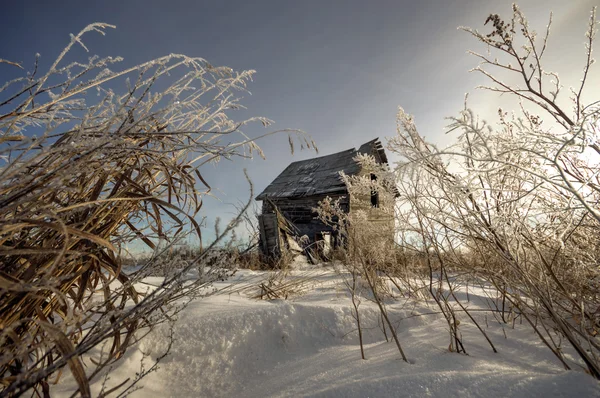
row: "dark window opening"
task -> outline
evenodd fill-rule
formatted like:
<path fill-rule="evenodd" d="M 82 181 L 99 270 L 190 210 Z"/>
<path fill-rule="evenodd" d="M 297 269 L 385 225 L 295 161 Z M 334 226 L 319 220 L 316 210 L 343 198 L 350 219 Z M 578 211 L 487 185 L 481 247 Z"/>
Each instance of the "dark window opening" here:
<path fill-rule="evenodd" d="M 378 208 L 379 206 L 379 198 L 378 191 L 374 190 L 372 190 L 371 193 L 371 206 L 375 208 Z M 371 174 L 371 181 L 375 181 L 377 180 L 377 176 L 375 174 Z"/>

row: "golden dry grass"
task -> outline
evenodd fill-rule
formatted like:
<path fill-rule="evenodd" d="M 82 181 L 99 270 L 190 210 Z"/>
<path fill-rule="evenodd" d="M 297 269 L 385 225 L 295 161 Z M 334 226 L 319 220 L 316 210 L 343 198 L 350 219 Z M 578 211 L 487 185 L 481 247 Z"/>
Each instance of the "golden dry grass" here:
<path fill-rule="evenodd" d="M 211 189 L 200 172 L 202 165 L 222 157 L 262 155 L 259 147 L 239 129 L 248 122 L 258 121 L 268 126 L 268 119 L 259 118 L 235 122 L 228 117 L 230 110 L 238 108 L 236 92 L 243 91 L 254 71 L 237 72 L 225 67 L 214 67 L 202 59 L 171 55 L 116 72 L 109 70 L 120 59 L 91 57 L 87 63 L 66 64 L 65 57 L 88 31 L 102 32 L 110 25 L 93 23 L 76 36 L 43 76 L 35 63 L 33 72 L 0 86 L 0 245 L 0 395 L 19 395 L 32 387 L 34 395 L 47 394 L 51 374 L 67 363 L 78 382 L 81 395 L 89 396 L 88 379 L 95 376 L 98 370 L 121 356 L 134 339 L 135 331 L 158 322 L 154 315 L 172 299 L 182 297 L 174 292 L 178 285 L 173 280 L 165 281 L 162 292 L 143 297 L 133 285 L 153 265 L 151 260 L 134 275 L 123 274 L 121 258 L 128 243 L 138 239 L 154 249 L 158 239 L 171 240 L 184 233 L 202 234 L 198 220 L 203 198 Z M 110 342 L 107 355 L 85 372 L 79 355 L 107 338 Z M 1 67 L 15 68 L 10 62 Z M 121 93 L 113 87 L 124 87 Z"/>

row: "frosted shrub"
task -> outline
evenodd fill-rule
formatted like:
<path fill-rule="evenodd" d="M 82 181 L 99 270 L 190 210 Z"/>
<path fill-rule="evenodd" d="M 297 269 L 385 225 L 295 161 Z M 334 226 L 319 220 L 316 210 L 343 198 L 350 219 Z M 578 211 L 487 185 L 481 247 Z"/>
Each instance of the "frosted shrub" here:
<path fill-rule="evenodd" d="M 517 97 L 520 102 L 520 114 L 498 110 L 499 123 L 493 125 L 481 120 L 467 107 L 456 117 L 452 118 L 450 128 L 459 133 L 456 144 L 442 151 L 420 136 L 412 117 L 400 109 L 398 115 L 398 134 L 389 142 L 388 149 L 404 158 L 396 170 L 400 195 L 398 219 L 403 245 L 421 252 L 428 263 L 442 276 L 450 270 L 493 285 L 501 292 L 499 308 L 502 321 L 507 322 L 509 310 L 521 314 L 533 327 L 538 336 L 567 370 L 580 365 L 565 356 L 562 345 L 568 344 L 577 352 L 580 362 L 593 377 L 600 378 L 600 344 L 598 340 L 600 297 L 598 261 L 600 206 L 598 121 L 600 117 L 600 108 L 593 98 L 584 103 L 584 93 L 593 62 L 592 45 L 598 28 L 594 8 L 586 34 L 586 60 L 579 85 L 569 91 L 572 108 L 564 108 L 557 101 L 562 89 L 558 75 L 543 68 L 541 61 L 548 42 L 550 23 L 540 43 L 518 7 L 514 5 L 512 18 L 506 22 L 497 15 L 491 15 L 486 22 L 492 25 L 492 32 L 487 35 L 465 27 L 474 37 L 488 46 L 490 53 L 472 53 L 483 62 L 475 69 L 493 82 L 487 89 Z M 519 84 L 504 83 L 516 78 L 521 80 Z"/>
<path fill-rule="evenodd" d="M 335 229 L 346 246 L 340 249 L 342 256 L 342 265 L 345 269 L 342 275 L 350 292 L 353 306 L 353 315 L 357 322 L 362 358 L 365 359 L 359 309 L 363 292 L 362 285 L 366 285 L 381 312 L 382 319 L 391 332 L 402 359 L 408 361 L 402 348 L 394 327 L 390 321 L 384 299 L 387 293 L 386 286 L 381 277 L 382 273 L 394 263 L 395 254 L 393 237 L 394 229 L 394 199 L 393 178 L 387 167 L 376 163 L 373 157 L 359 154 L 354 160 L 360 164 L 362 172 L 350 177 L 341 172 L 341 177 L 346 184 L 350 198 L 350 213 L 341 208 L 340 203 L 329 198 L 324 199 L 315 210 L 322 221 Z M 378 197 L 377 206 L 371 200 L 374 194 Z"/>

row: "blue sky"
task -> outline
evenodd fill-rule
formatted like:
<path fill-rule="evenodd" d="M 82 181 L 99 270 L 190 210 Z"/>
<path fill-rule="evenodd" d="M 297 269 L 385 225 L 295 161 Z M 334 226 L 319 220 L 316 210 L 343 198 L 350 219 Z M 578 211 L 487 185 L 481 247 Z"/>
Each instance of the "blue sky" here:
<path fill-rule="evenodd" d="M 203 57 L 214 65 L 226 65 L 236 69 L 256 69 L 257 75 L 242 103 L 249 108 L 245 115 L 265 116 L 276 121 L 272 129 L 299 128 L 313 136 L 322 155 L 358 146 L 375 137 L 385 138 L 394 135 L 396 109 L 400 105 L 415 116 L 420 130 L 430 139 L 443 145 L 452 139 L 444 133 L 445 118 L 461 110 L 465 93 L 471 92 L 471 107 L 486 117 L 493 115 L 498 107 L 497 97 L 475 91 L 474 87 L 486 81 L 481 76 L 467 72 L 478 63 L 465 53 L 469 49 L 481 49 L 468 34 L 456 29 L 460 24 L 482 29 L 485 18 L 492 12 L 509 17 L 511 1 L 466 0 L 326 1 L 158 1 L 109 0 L 105 1 L 13 1 L 5 3 L 0 18 L 0 57 L 32 66 L 35 52 L 40 53 L 42 62 L 50 63 L 68 42 L 70 33 L 76 33 L 91 22 L 106 22 L 118 26 L 105 36 L 88 35 L 85 42 L 91 54 L 125 57 L 124 67 L 171 53 Z M 565 85 L 576 84 L 582 66 L 584 34 L 590 10 L 598 0 L 531 0 L 519 2 L 534 28 L 542 32 L 552 9 L 555 13 L 553 40 L 547 61 L 561 76 Z M 224 162 L 204 171 L 206 178 L 216 187 L 223 202 L 234 203 L 248 196 L 241 168 L 247 167 L 258 193 L 291 162 L 313 156 L 310 152 L 289 153 L 286 135 L 259 142 L 268 160 Z M 218 215 L 225 217 L 233 208 L 213 200 L 207 202 L 206 214 L 211 221 Z M 265 132 L 257 126 L 246 130 L 251 136 Z M 6 68 L 0 68 L 0 76 L 5 80 Z M 80 56 L 89 56 L 80 49 Z"/>

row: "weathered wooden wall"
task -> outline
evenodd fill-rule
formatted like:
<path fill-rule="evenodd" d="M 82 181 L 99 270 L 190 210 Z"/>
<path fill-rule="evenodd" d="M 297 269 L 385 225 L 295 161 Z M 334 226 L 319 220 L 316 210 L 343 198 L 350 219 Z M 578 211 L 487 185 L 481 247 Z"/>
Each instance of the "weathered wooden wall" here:
<path fill-rule="evenodd" d="M 278 224 L 277 216 L 274 212 L 269 214 L 262 214 L 258 216 L 260 232 L 260 241 L 262 253 L 269 256 L 279 256 L 281 253 L 280 249 L 281 243 L 281 239 Z"/>
<path fill-rule="evenodd" d="M 275 220 L 276 214 L 273 204 L 281 214 L 295 227 L 295 233 L 298 237 L 307 236 L 309 245 L 320 239 L 320 235 L 324 232 L 331 233 L 333 240 L 332 244 L 336 246 L 336 234 L 331 227 L 324 224 L 317 218 L 317 214 L 312 209 L 318 207 L 318 202 L 324 199 L 328 196 L 335 200 L 340 199 L 341 206 L 345 211 L 349 211 L 349 202 L 347 194 L 343 193 L 330 195 L 318 195 L 300 198 L 267 200 L 263 201 L 262 210 L 262 216 L 263 221 L 258 222 L 265 226 L 261 228 L 261 242 L 267 242 L 266 246 L 263 244 L 263 253 L 272 254 L 274 246 L 278 240 L 281 234 L 276 228 L 273 228 L 269 225 L 277 225 Z"/>
<path fill-rule="evenodd" d="M 396 199 L 395 192 L 387 190 L 389 191 L 378 193 L 378 199 L 379 203 L 376 209 L 371 206 L 371 197 L 368 195 L 354 195 L 351 199 L 349 209 L 350 212 L 355 212 L 361 210 L 366 212 L 370 222 L 380 225 L 382 230 L 383 235 L 388 234 L 393 242 L 393 231 L 395 228 L 394 205 Z M 379 153 L 375 152 L 374 156 L 380 164 L 381 160 Z M 358 174 L 358 176 L 367 176 L 370 174 L 362 170 Z"/>

